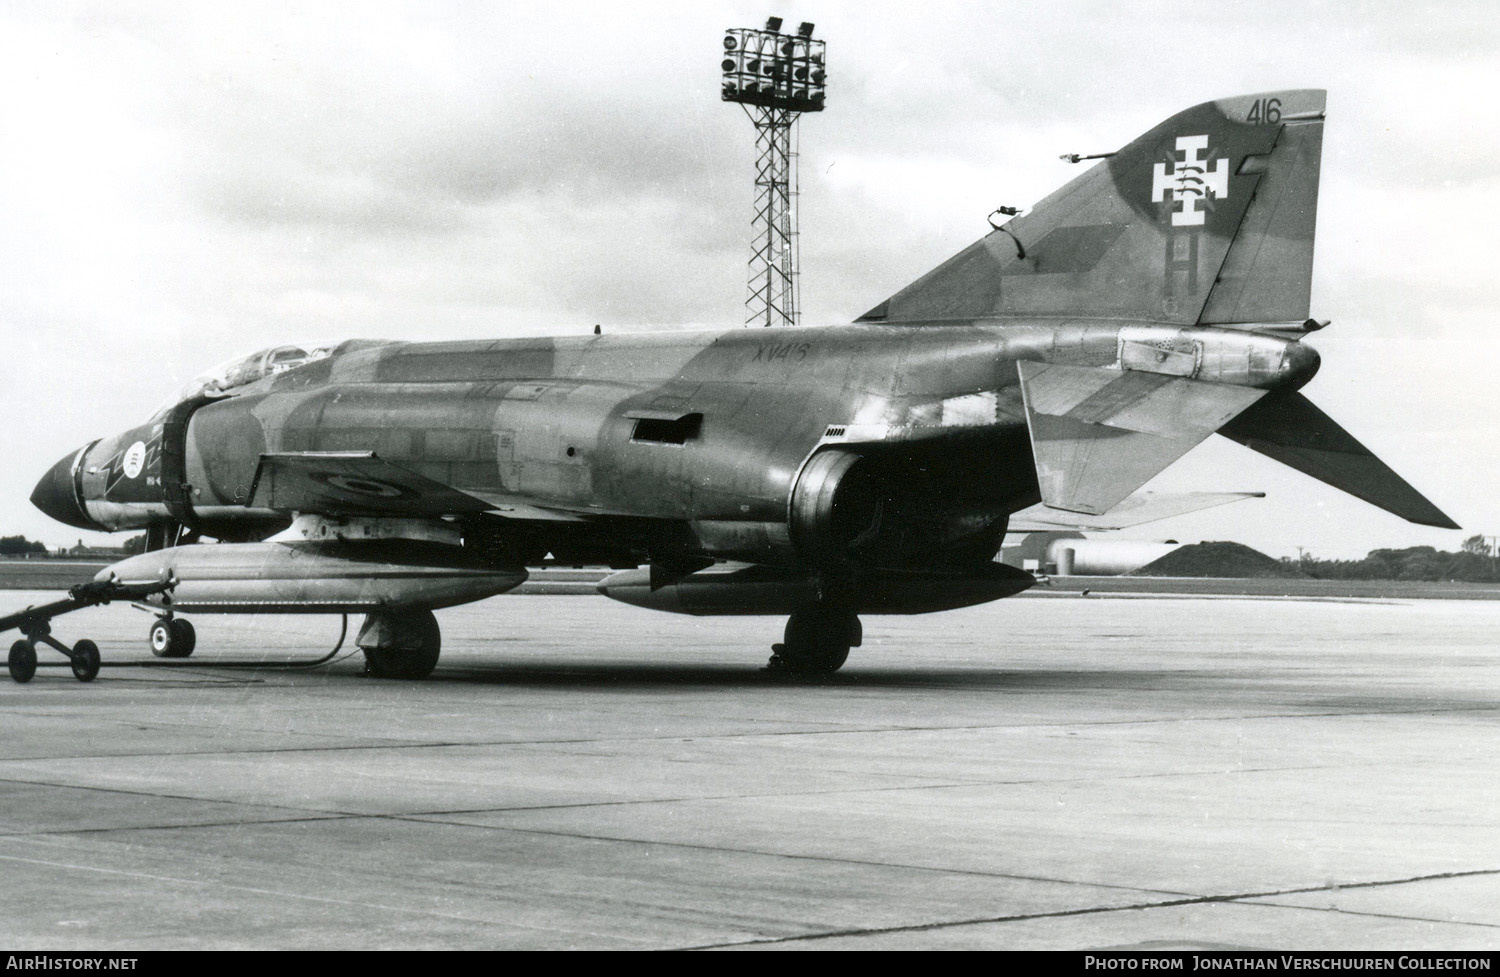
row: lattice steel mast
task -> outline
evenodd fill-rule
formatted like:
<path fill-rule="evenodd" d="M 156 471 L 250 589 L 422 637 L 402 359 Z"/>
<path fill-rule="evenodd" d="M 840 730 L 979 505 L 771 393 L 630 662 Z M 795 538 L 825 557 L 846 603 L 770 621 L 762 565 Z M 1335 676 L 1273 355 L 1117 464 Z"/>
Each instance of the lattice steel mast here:
<path fill-rule="evenodd" d="M 755 125 L 757 154 L 753 248 L 749 266 L 746 325 L 797 325 L 799 315 L 797 195 L 797 128 L 801 113 L 822 111 L 825 98 L 825 42 L 812 39 L 814 24 L 802 22 L 796 36 L 781 33 L 782 18 L 770 17 L 764 30 L 730 29 L 724 39 L 722 100 L 739 103 Z"/>

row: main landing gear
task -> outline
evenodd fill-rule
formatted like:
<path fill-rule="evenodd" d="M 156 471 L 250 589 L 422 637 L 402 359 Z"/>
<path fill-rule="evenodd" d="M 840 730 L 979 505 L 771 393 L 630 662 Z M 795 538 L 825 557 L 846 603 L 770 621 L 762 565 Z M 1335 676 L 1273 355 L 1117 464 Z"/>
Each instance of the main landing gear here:
<path fill-rule="evenodd" d="M 397 611 L 380 611 L 369 614 L 356 640 L 366 659 L 366 673 L 375 677 L 413 680 L 424 678 L 434 670 L 440 655 L 441 635 L 438 623 L 430 609 Z"/>
<path fill-rule="evenodd" d="M 772 646 L 773 653 L 767 664 L 767 671 L 800 676 L 828 675 L 837 671 L 846 661 L 851 647 L 858 647 L 862 642 L 862 626 L 857 616 L 850 610 L 822 605 L 811 605 L 792 612 L 785 629 L 783 642 Z"/>

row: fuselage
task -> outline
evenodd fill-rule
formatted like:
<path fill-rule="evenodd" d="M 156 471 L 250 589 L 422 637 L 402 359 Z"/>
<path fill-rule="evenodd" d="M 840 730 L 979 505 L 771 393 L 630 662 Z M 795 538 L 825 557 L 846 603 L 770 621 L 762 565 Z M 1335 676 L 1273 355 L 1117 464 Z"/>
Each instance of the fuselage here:
<path fill-rule="evenodd" d="M 811 456 L 832 445 L 865 459 L 866 478 L 898 485 L 900 498 L 884 502 L 885 535 L 899 564 L 929 549 L 992 537 L 1006 515 L 1038 501 L 1017 364 L 1024 361 L 1151 372 L 1247 387 L 1301 385 L 1316 367 L 1316 354 L 1295 341 L 1240 330 L 1094 320 L 990 321 L 428 343 L 348 343 L 320 360 L 165 409 L 149 422 L 70 454 L 37 489 L 68 490 L 87 524 L 110 529 L 138 528 L 172 518 L 196 523 L 209 535 L 257 539 L 287 524 L 288 513 L 257 505 L 257 469 L 266 454 L 364 452 L 488 503 L 502 517 L 592 541 L 777 563 L 798 561 L 793 495 Z"/>

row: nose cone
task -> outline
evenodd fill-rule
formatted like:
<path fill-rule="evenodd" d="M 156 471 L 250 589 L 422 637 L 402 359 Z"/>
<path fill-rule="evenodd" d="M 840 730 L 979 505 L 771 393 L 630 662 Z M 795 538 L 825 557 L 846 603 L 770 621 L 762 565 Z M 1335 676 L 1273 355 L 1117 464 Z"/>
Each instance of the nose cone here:
<path fill-rule="evenodd" d="M 1293 389 L 1298 389 L 1311 380 L 1317 372 L 1321 363 L 1321 358 L 1317 351 L 1299 341 L 1289 343 L 1285 350 L 1280 372 L 1282 383 Z"/>
<path fill-rule="evenodd" d="M 80 462 L 83 449 L 79 449 L 60 460 L 50 468 L 37 484 L 30 497 L 32 504 L 52 518 L 70 526 L 86 529 L 97 529 L 104 528 L 89 517 L 76 492 L 74 475 L 76 463 Z"/>

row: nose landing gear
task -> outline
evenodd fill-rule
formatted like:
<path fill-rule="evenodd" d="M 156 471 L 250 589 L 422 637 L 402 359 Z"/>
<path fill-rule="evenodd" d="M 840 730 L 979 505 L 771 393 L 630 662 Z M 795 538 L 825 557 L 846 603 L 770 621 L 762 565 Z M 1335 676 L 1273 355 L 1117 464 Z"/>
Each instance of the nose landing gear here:
<path fill-rule="evenodd" d="M 148 641 L 153 655 L 162 658 L 185 658 L 191 655 L 196 645 L 196 633 L 192 624 L 187 620 L 171 617 L 160 617 L 152 625 L 149 632 Z"/>

